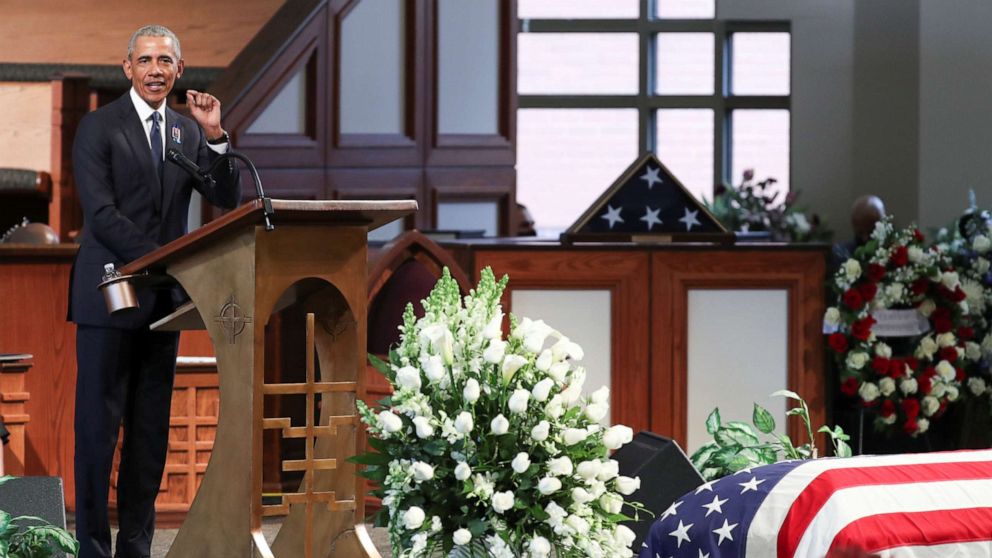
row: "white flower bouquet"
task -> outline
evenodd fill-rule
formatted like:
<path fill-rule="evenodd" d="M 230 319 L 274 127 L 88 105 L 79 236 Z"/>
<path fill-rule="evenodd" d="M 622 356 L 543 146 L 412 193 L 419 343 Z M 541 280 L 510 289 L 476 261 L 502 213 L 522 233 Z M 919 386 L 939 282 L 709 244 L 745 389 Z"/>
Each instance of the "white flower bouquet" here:
<path fill-rule="evenodd" d="M 478 287 L 462 300 L 448 269 L 423 304 L 425 315 L 416 320 L 412 304 L 405 311 L 399 346 L 391 351 L 389 364 L 370 355 L 371 361 L 389 380 L 395 390 L 376 411 L 359 402 L 359 411 L 370 432 L 369 443 L 374 451 L 351 459 L 366 466 L 361 475 L 379 484 L 373 494 L 383 499 L 375 524 L 388 527 L 394 556 L 411 557 L 435 555 L 513 557 L 632 557 L 633 531 L 618 523 L 631 518 L 623 514 L 625 505 L 636 513 L 643 508 L 622 498 L 639 489 L 640 479 L 618 476 L 618 463 L 608 455 L 632 439 L 632 429 L 620 425 L 604 428 L 600 423 L 608 414 L 609 390 L 604 387 L 588 396 L 582 394 L 585 371 L 574 363 L 583 357 L 582 348 L 542 321 L 510 318 L 510 337 L 502 337 L 504 316 L 499 303 L 508 278 L 497 282 L 491 270 L 483 269 Z"/>

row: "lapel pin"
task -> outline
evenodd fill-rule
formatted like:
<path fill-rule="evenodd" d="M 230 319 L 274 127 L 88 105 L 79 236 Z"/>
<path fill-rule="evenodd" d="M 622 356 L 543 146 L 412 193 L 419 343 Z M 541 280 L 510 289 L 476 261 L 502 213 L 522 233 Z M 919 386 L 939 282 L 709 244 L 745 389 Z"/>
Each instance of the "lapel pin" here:
<path fill-rule="evenodd" d="M 182 140 L 181 139 L 181 128 L 177 125 L 173 125 L 172 130 L 172 138 L 176 144 L 181 144 Z"/>

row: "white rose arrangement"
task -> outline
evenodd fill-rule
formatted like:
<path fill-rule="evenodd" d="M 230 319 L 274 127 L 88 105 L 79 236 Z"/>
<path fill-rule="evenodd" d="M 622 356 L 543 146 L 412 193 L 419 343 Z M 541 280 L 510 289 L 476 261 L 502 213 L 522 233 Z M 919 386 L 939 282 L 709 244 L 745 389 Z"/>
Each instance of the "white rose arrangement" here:
<path fill-rule="evenodd" d="M 583 396 L 585 370 L 576 364 L 583 358 L 583 349 L 543 321 L 510 317 L 510 336 L 503 338 L 503 313 L 499 303 L 508 278 L 497 281 L 489 268 L 482 271 L 479 284 L 463 301 L 447 269 L 423 305 L 425 316 L 416 320 L 412 304 L 405 311 L 399 346 L 393 349 L 388 363 L 370 356 L 372 362 L 392 383 L 394 390 L 377 411 L 358 401 L 359 412 L 369 431 L 369 444 L 375 451 L 350 459 L 366 466 L 361 475 L 379 484 L 372 494 L 383 499 L 375 524 L 388 526 L 394 556 L 413 557 L 438 555 L 542 558 L 631 557 L 634 533 L 623 524 L 625 507 L 635 514 L 644 508 L 623 498 L 639 490 L 640 479 L 623 477 L 609 453 L 632 440 L 633 432 L 622 424 L 605 428 L 599 423 L 608 416 L 609 389 L 604 388 Z"/>

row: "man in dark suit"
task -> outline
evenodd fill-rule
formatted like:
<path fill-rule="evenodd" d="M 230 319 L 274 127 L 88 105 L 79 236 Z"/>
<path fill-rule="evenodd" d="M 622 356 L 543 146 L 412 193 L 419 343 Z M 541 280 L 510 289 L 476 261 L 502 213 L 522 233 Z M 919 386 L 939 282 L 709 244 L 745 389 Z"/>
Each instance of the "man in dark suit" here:
<path fill-rule="evenodd" d="M 228 137 L 220 125 L 220 101 L 208 94 L 189 90 L 187 102 L 193 121 L 166 107 L 166 98 L 184 69 L 178 38 L 161 25 L 139 28 L 130 40 L 123 70 L 133 87 L 125 96 L 83 117 L 73 145 L 75 178 L 84 215 L 84 226 L 71 280 L 69 318 L 77 324 L 76 446 L 75 463 L 77 536 L 81 542 L 80 558 L 106 558 L 112 554 L 107 505 L 112 459 L 122 421 L 124 436 L 117 484 L 119 529 L 116 558 L 148 557 L 154 528 L 154 504 L 164 467 L 169 429 L 169 416 L 178 341 L 177 332 L 152 332 L 148 325 L 172 311 L 182 294 L 167 290 L 138 289 L 139 308 L 110 316 L 98 287 L 106 263 L 122 266 L 185 234 L 191 192 L 195 187 L 210 203 L 230 209 L 237 205 L 241 192 L 233 164 L 221 164 L 213 174 L 217 187 L 205 187 L 174 165 L 164 163 L 164 152 L 175 147 L 204 168 L 229 149 Z"/>

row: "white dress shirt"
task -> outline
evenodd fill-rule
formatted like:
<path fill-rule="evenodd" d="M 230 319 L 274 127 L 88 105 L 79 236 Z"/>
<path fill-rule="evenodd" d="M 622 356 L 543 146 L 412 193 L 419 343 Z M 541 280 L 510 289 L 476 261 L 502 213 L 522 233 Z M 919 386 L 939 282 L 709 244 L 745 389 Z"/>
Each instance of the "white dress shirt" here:
<path fill-rule="evenodd" d="M 143 124 L 145 138 L 148 143 L 149 149 L 151 149 L 150 133 L 152 125 L 152 114 L 157 111 L 160 115 L 160 131 L 163 146 L 167 146 L 166 137 L 165 101 L 158 109 L 153 109 L 141 98 L 133 87 L 129 90 L 131 99 L 139 118 Z M 207 144 L 209 148 L 219 154 L 227 153 L 230 144 L 226 142 L 221 144 Z M 164 158 L 164 151 L 161 156 Z"/>

